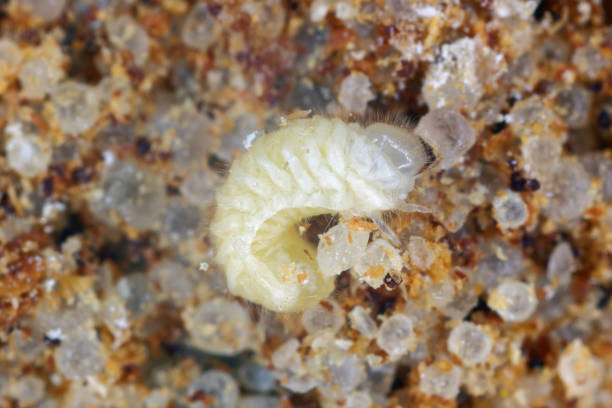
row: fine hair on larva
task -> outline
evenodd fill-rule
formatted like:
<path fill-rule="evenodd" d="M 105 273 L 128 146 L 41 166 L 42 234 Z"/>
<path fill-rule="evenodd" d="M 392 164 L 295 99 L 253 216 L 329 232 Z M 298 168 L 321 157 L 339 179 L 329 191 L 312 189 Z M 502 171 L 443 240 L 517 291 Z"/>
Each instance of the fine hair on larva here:
<path fill-rule="evenodd" d="M 289 312 L 302 310 L 326 298 L 334 289 L 335 276 L 324 273 L 317 264 L 317 247 L 299 233 L 296 224 L 323 214 L 339 215 L 343 217 L 365 216 L 382 221 L 383 212 L 394 210 L 424 210 L 404 202 L 417 176 L 426 166 L 428 156 L 424 143 L 432 141 L 432 150 L 462 155 L 474 141 L 474 134 L 457 144 L 455 135 L 436 134 L 449 131 L 435 121 L 429 121 L 429 129 L 410 128 L 377 121 L 364 126 L 356 122 L 348 123 L 341 119 L 316 115 L 308 118 L 290 119 L 278 129 L 257 138 L 250 147 L 232 163 L 228 177 L 217 193 L 217 207 L 211 225 L 211 234 L 216 247 L 216 261 L 225 271 L 230 292 L 274 311 Z M 450 119 L 451 124 L 459 123 L 458 130 L 472 129 L 458 113 L 433 111 L 428 114 Z M 446 140 L 459 146 L 461 151 L 445 145 Z M 454 158 L 444 157 L 447 162 Z"/>

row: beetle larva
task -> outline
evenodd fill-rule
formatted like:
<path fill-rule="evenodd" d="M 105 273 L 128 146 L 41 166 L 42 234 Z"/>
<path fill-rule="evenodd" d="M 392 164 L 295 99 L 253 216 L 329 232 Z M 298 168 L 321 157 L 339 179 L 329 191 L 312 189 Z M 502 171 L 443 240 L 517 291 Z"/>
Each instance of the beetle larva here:
<path fill-rule="evenodd" d="M 283 127 L 256 140 L 250 149 L 233 163 L 228 178 L 217 194 L 217 209 L 211 225 L 211 233 L 217 248 L 216 261 L 225 271 L 230 292 L 273 310 L 286 312 L 301 310 L 327 297 L 333 289 L 335 276 L 326 276 L 319 268 L 316 261 L 316 248 L 299 234 L 296 224 L 302 220 L 318 215 L 331 213 L 371 215 L 401 207 L 407 194 L 413 187 L 415 176 L 425 166 L 426 154 L 422 140 L 409 130 L 383 123 L 375 123 L 365 128 L 355 123 L 346 123 L 342 120 L 315 116 L 311 118 L 292 120 Z"/>

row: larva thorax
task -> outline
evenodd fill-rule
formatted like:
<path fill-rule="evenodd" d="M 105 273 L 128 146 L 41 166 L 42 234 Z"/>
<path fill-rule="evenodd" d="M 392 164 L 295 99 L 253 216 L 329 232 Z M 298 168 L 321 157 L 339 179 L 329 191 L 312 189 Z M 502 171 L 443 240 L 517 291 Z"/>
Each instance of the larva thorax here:
<path fill-rule="evenodd" d="M 413 188 L 415 176 L 425 165 L 426 155 L 422 140 L 409 130 L 382 123 L 376 123 L 365 128 L 356 123 L 316 116 L 312 118 L 292 120 L 283 127 L 256 140 L 250 149 L 233 163 L 227 180 L 217 195 L 217 210 L 210 228 L 217 248 L 216 260 L 224 269 L 231 292 L 273 310 L 292 311 L 303 309 L 327 297 L 333 291 L 335 275 L 327 276 L 319 268 L 316 261 L 316 247 L 301 236 L 296 225 L 301 220 L 322 214 L 353 214 L 370 215 L 397 208 L 403 203 L 407 193 Z"/>

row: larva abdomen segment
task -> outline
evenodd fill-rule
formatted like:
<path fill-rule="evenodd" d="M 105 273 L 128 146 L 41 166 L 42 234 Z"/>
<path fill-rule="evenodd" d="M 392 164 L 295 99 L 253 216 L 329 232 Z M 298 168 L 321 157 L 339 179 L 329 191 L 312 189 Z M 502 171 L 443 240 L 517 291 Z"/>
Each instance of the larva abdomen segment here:
<path fill-rule="evenodd" d="M 234 162 L 227 180 L 218 193 L 217 208 L 211 227 L 211 232 L 217 248 L 216 262 L 224 268 L 231 292 L 275 311 L 297 311 L 312 305 L 328 296 L 333 291 L 335 276 L 327 276 L 319 270 L 316 260 L 316 248 L 300 236 L 296 224 L 302 220 L 319 214 L 353 212 L 368 214 L 395 208 L 402 189 L 411 188 L 414 175 L 403 174 L 381 150 L 359 125 L 346 123 L 338 119 L 330 119 L 316 116 L 312 118 L 295 120 L 278 130 L 260 137 L 249 150 Z"/>

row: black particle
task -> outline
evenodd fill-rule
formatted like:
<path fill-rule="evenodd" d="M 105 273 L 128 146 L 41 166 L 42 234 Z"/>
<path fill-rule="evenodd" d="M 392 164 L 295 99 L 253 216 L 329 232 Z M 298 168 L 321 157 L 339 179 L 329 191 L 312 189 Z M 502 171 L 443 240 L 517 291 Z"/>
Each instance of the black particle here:
<path fill-rule="evenodd" d="M 61 343 L 61 339 L 57 338 L 51 338 L 46 335 L 44 335 L 44 343 L 47 345 L 55 346 L 59 346 Z"/>
<path fill-rule="evenodd" d="M 220 13 L 222 9 L 222 6 L 218 4 L 212 4 L 208 6 L 208 9 L 209 13 L 215 17 L 217 17 Z"/>
<path fill-rule="evenodd" d="M 542 0 L 544 1 L 540 1 L 540 2 L 534 11 L 533 17 L 534 17 L 536 21 L 540 21 L 543 19 L 546 9 L 546 0 Z"/>
<path fill-rule="evenodd" d="M 73 175 L 73 179 L 75 182 L 82 183 L 86 183 L 92 180 L 92 172 L 90 168 L 88 167 L 83 166 L 75 169 L 74 168 Z"/>
<path fill-rule="evenodd" d="M 605 111 L 601 111 L 598 115 L 597 117 L 597 121 L 600 127 L 607 129 L 612 125 L 612 121 L 609 114 Z"/>
<path fill-rule="evenodd" d="M 387 287 L 392 289 L 397 287 L 401 282 L 401 278 L 399 278 L 399 282 L 395 279 L 391 275 L 387 273 L 384 279 L 384 282 Z"/>
<path fill-rule="evenodd" d="M 598 81 L 593 81 L 595 82 L 591 82 L 588 86 L 590 90 L 594 93 L 598 93 L 599 92 L 603 89 L 603 85 L 602 82 Z"/>
<path fill-rule="evenodd" d="M 544 367 L 544 361 L 536 358 L 534 359 L 530 359 L 528 362 L 528 366 L 530 370 L 533 370 L 538 369 Z"/>
<path fill-rule="evenodd" d="M 535 240 L 532 236 L 524 235 L 521 240 L 521 244 L 522 248 L 529 248 L 534 246 L 535 244 Z"/>
<path fill-rule="evenodd" d="M 148 139 L 142 137 L 137 139 L 136 144 L 137 149 L 139 156 L 143 156 L 150 152 L 151 146 L 151 145 Z"/>
<path fill-rule="evenodd" d="M 536 179 L 530 179 L 526 181 L 526 188 L 530 191 L 535 191 L 539 190 L 541 186 L 540 185 L 539 181 Z"/>
<path fill-rule="evenodd" d="M 612 288 L 602 288 L 603 292 L 602 296 L 599 299 L 596 305 L 598 309 L 605 309 L 609 303 L 612 296 Z"/>
<path fill-rule="evenodd" d="M 76 31 L 76 27 L 72 25 L 71 25 L 66 28 L 66 32 L 64 37 L 61 42 L 61 46 L 68 48 L 71 46 L 74 40 L 77 33 Z"/>
<path fill-rule="evenodd" d="M 54 183 L 53 178 L 51 177 L 45 177 L 47 178 L 43 179 L 42 184 L 43 192 L 46 197 L 48 197 L 53 193 Z"/>
<path fill-rule="evenodd" d="M 519 172 L 513 172 L 511 176 L 510 187 L 513 191 L 521 192 L 519 191 L 525 191 L 527 187 L 527 180 L 521 176 Z"/>
<path fill-rule="evenodd" d="M 493 125 L 491 131 L 494 134 L 496 134 L 502 131 L 506 127 L 507 123 L 505 121 L 501 121 L 494 124 Z"/>
<path fill-rule="evenodd" d="M 85 225 L 83 221 L 78 213 L 69 213 L 66 222 L 66 224 L 63 229 L 59 231 L 56 239 L 58 243 L 63 243 L 70 237 L 76 235 L 82 234 L 85 230 Z"/>

